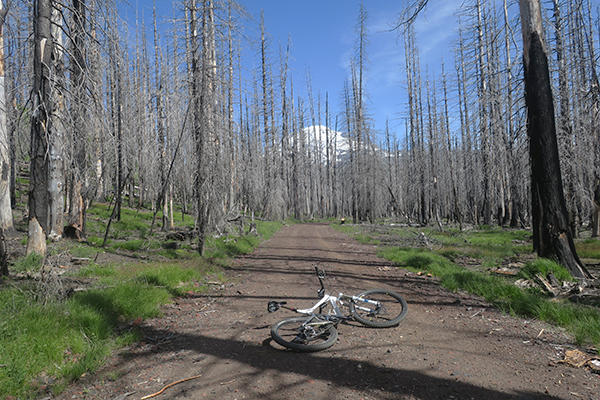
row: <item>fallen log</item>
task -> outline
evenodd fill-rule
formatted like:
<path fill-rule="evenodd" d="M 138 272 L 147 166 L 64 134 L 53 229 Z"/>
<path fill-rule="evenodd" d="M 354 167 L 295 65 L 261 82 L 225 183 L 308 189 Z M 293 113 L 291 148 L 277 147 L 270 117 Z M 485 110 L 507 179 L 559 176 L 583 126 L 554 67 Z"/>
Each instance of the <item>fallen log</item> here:
<path fill-rule="evenodd" d="M 550 273 L 548 278 L 538 274 L 534 277 L 539 286 L 553 297 L 551 300 L 555 302 L 563 300 L 569 300 L 575 302 L 590 304 L 600 304 L 600 281 L 581 280 L 573 282 L 563 282 L 562 284 Z"/>

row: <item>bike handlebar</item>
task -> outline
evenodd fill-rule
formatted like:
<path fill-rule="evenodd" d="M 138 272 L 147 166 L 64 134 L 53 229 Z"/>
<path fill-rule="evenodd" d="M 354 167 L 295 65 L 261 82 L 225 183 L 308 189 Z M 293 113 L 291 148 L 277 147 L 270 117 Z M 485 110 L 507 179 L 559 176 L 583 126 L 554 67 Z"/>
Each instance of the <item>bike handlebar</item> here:
<path fill-rule="evenodd" d="M 321 288 L 321 292 L 320 290 L 319 293 L 323 292 L 323 294 L 325 289 L 324 285 L 323 280 L 325 277 L 325 271 L 323 270 L 319 270 L 318 266 L 316 265 L 315 264 L 315 268 L 320 284 Z"/>

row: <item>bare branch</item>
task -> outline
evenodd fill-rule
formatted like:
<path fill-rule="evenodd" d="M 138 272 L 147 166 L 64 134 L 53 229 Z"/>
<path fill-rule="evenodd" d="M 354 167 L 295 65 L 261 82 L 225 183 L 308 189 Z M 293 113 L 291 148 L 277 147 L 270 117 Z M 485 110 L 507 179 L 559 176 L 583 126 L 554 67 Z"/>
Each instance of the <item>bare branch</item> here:
<path fill-rule="evenodd" d="M 413 23 L 418 16 L 421 11 L 424 10 L 428 3 L 428 0 L 417 0 L 404 9 L 398 16 L 398 18 L 395 23 L 390 30 L 398 30 L 403 27 L 403 32 Z"/>

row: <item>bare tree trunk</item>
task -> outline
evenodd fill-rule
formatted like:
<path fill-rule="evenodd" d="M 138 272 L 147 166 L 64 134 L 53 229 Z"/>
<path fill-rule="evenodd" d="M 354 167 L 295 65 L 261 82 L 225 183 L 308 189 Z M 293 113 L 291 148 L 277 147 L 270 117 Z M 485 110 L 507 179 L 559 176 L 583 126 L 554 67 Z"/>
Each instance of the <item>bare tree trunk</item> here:
<path fill-rule="evenodd" d="M 448 99 L 447 82 L 443 62 L 442 64 L 443 87 L 444 97 L 444 122 L 447 144 L 448 159 L 445 161 L 449 164 L 450 182 L 452 191 L 453 205 L 453 213 L 459 225 L 459 230 L 463 231 L 463 223 L 462 212 L 460 206 L 456 181 L 455 177 L 453 155 L 452 145 L 451 141 L 450 124 L 448 105 Z"/>
<path fill-rule="evenodd" d="M 560 5 L 558 0 L 553 0 L 555 33 L 555 46 L 556 60 L 558 68 L 558 94 L 556 102 L 558 107 L 558 113 L 556 130 L 558 145 L 560 150 L 563 154 L 561 169 L 563 171 L 565 178 L 567 208 L 569 215 L 569 222 L 571 226 L 571 231 L 574 237 L 577 237 L 577 233 L 575 221 L 576 209 L 574 198 L 575 194 L 573 184 L 573 179 L 575 179 L 573 168 L 573 152 L 576 151 L 573 147 L 572 143 L 573 139 L 573 119 L 571 114 L 570 93 L 568 78 L 568 69 L 574 66 L 567 67 L 566 51 L 563 38 L 564 22 L 561 13 Z"/>
<path fill-rule="evenodd" d="M 167 148 L 166 144 L 167 142 L 165 124 L 166 120 L 163 103 L 164 89 L 163 79 L 160 68 L 161 64 L 161 50 L 159 46 L 156 10 L 156 1 L 154 1 L 153 14 L 154 40 L 155 64 L 156 104 L 156 120 L 159 172 L 159 187 L 166 186 L 165 177 L 165 159 Z M 161 231 L 166 231 L 168 222 L 168 202 L 166 196 L 167 191 L 162 190 L 162 198 L 157 198 L 157 202 L 162 208 L 162 222 Z"/>
<path fill-rule="evenodd" d="M 11 204 L 11 186 L 10 182 L 11 174 L 11 158 L 9 154 L 9 143 L 7 121 L 7 111 L 5 73 L 4 46 L 4 28 L 3 28 L 7 10 L 3 5 L 2 0 L 0 0 L 0 236 L 0 240 L 3 242 L 4 235 L 13 233 L 14 229 L 13 218 Z M 2 262 L 2 254 L 0 254 L 0 262 Z M 4 245 L 1 242 L 0 246 Z"/>
<path fill-rule="evenodd" d="M 85 58 L 85 35 L 86 7 L 85 0 L 73 0 L 73 25 L 71 37 L 72 43 L 73 62 L 71 64 L 71 72 L 73 100 L 71 108 L 71 113 L 73 122 L 72 145 L 73 152 L 71 164 L 69 198 L 69 210 L 67 226 L 65 230 L 65 236 L 80 240 L 83 239 L 84 213 L 84 204 L 82 192 L 86 159 L 85 144 L 85 129 L 86 123 L 89 119 L 89 115 L 86 110 L 86 106 L 89 102 L 87 96 L 87 90 L 85 76 L 88 71 Z"/>
<path fill-rule="evenodd" d="M 197 169 L 196 187 L 198 216 L 197 223 L 199 240 L 198 245 L 198 253 L 203 254 L 212 206 L 212 193 L 214 189 L 209 175 L 217 171 L 211 171 L 213 155 L 209 149 L 211 135 L 215 136 L 215 118 L 214 114 L 216 61 L 215 55 L 214 17 L 213 0 L 202 0 L 202 61 L 198 60 L 197 23 L 197 8 L 196 1 L 192 0 L 191 12 L 192 54 L 192 75 L 194 110 L 194 126 L 196 145 Z M 200 93 L 196 92 L 199 86 Z"/>
<path fill-rule="evenodd" d="M 595 62 L 596 58 L 595 53 L 591 19 L 591 12 L 589 9 L 590 4 L 588 2 L 589 27 L 590 31 L 588 35 L 589 45 L 589 49 L 591 72 L 590 92 L 591 94 L 591 124 L 590 128 L 591 140 L 591 146 L 593 150 L 591 156 L 593 160 L 593 169 L 591 175 L 593 197 L 591 215 L 592 213 L 592 237 L 596 237 L 600 236 L 600 129 L 598 125 L 600 121 L 600 83 L 597 72 Z"/>
<path fill-rule="evenodd" d="M 264 142 L 264 175 L 265 187 L 263 199 L 263 208 L 267 216 L 271 213 L 272 189 L 271 173 L 272 165 L 271 159 L 273 150 L 271 146 L 271 136 L 273 133 L 269 121 L 269 108 L 273 106 L 269 104 L 267 76 L 267 53 L 268 41 L 266 35 L 264 19 L 264 10 L 261 14 L 260 26 L 261 34 L 260 52 L 261 58 L 261 91 L 262 95 L 261 99 Z"/>
<path fill-rule="evenodd" d="M 44 255 L 46 250 L 46 236 L 50 231 L 53 217 L 52 212 L 56 210 L 56 202 L 61 191 L 50 192 L 50 182 L 54 181 L 57 185 L 62 185 L 62 181 L 50 178 L 51 168 L 49 155 L 55 155 L 53 147 L 54 135 L 56 135 L 54 123 L 58 122 L 53 116 L 56 106 L 53 102 L 57 97 L 51 91 L 57 90 L 52 79 L 56 76 L 55 65 L 55 45 L 52 26 L 53 4 L 52 0 L 36 0 L 34 6 L 34 79 L 32 95 L 33 109 L 31 117 L 31 151 L 30 184 L 28 205 L 29 211 L 29 230 L 27 248 L 27 253 L 35 252 Z"/>
<path fill-rule="evenodd" d="M 491 172 L 492 168 L 491 153 L 491 134 L 489 124 L 488 106 L 491 97 L 489 93 L 489 65 L 485 63 L 486 50 L 484 42 L 483 23 L 484 25 L 483 17 L 482 0 L 477 0 L 476 4 L 477 12 L 477 57 L 479 84 L 478 90 L 479 102 L 479 129 L 481 137 L 480 142 L 483 173 L 483 202 L 482 206 L 483 224 L 488 225 L 492 225 L 492 203 L 490 198 L 492 197 Z"/>
<path fill-rule="evenodd" d="M 51 33 L 53 44 L 52 68 L 54 73 L 53 84 L 51 92 L 51 101 L 54 107 L 50 124 L 53 131 L 49 138 L 48 157 L 49 166 L 48 185 L 50 210 L 47 234 L 50 239 L 54 241 L 60 240 L 62 236 L 64 207 L 64 184 L 65 180 L 63 155 L 64 149 L 66 110 L 66 100 L 63 93 L 65 76 L 63 55 L 64 47 L 62 38 L 63 28 L 61 3 L 52 1 Z"/>
<path fill-rule="evenodd" d="M 430 192 L 431 202 L 431 211 L 437 223 L 439 230 L 443 231 L 439 215 L 438 180 L 437 172 L 435 164 L 437 157 L 437 137 L 438 133 L 436 109 L 435 84 L 432 91 L 433 95 L 430 94 L 430 84 L 428 80 L 426 84 L 427 98 L 428 126 L 429 134 L 429 141 L 428 145 L 430 166 L 431 194 Z M 434 105 L 432 107 L 432 101 Z"/>
<path fill-rule="evenodd" d="M 596 177 L 594 184 L 594 194 L 592 214 L 592 237 L 598 237 L 600 230 L 600 178 Z"/>
<path fill-rule="evenodd" d="M 234 62 L 233 29 L 234 31 L 232 12 L 232 2 L 228 2 L 228 18 L 227 22 L 228 28 L 227 38 L 228 52 L 228 66 L 227 70 L 228 76 L 227 89 L 227 127 L 228 139 L 227 143 L 229 160 L 228 165 L 228 191 L 226 203 L 228 211 L 232 212 L 235 204 L 237 191 L 236 190 L 236 159 L 237 153 L 235 148 L 234 129 L 234 119 L 235 115 L 234 110 Z"/>
<path fill-rule="evenodd" d="M 190 11 L 189 15 L 190 19 L 190 59 L 189 61 L 191 73 L 191 102 L 193 102 L 193 128 L 195 137 L 196 145 L 197 172 L 195 185 L 197 205 L 197 220 L 196 224 L 199 231 L 199 238 L 198 251 L 202 256 L 204 249 L 205 232 L 203 220 L 204 210 L 204 202 L 201 200 L 203 187 L 201 187 L 203 174 L 202 174 L 203 153 L 202 122 L 202 104 L 199 91 L 202 80 L 202 74 L 200 62 L 198 36 L 198 6 L 196 0 L 190 0 Z"/>
<path fill-rule="evenodd" d="M 115 152 L 116 166 L 114 181 L 114 194 L 115 206 L 114 217 L 120 222 L 121 216 L 122 194 L 124 186 L 123 133 L 123 104 L 122 61 L 116 26 L 113 26 L 110 32 L 111 40 L 108 51 L 108 55 L 111 66 L 111 70 L 107 72 L 108 78 L 109 100 L 109 105 L 111 116 L 111 124 L 113 139 L 116 146 Z"/>
<path fill-rule="evenodd" d="M 4 231 L 0 229 L 0 276 L 7 276 L 9 275 L 8 264 L 8 252 Z"/>
<path fill-rule="evenodd" d="M 474 224 L 478 224 L 478 217 L 475 184 L 475 165 L 473 153 L 473 143 L 471 129 L 467 84 L 468 77 L 466 71 L 464 42 L 461 34 L 462 30 L 459 30 L 460 50 L 460 64 L 455 68 L 457 69 L 459 98 L 459 107 L 461 119 L 461 128 L 463 155 L 463 172 L 466 177 L 466 204 L 471 210 L 471 220 Z"/>
<path fill-rule="evenodd" d="M 118 62 L 120 55 L 117 48 L 114 53 L 116 58 L 115 63 L 115 70 L 116 74 L 115 78 L 116 84 L 115 102 L 116 112 L 116 130 L 117 158 L 116 181 L 115 203 L 116 217 L 117 221 L 121 220 L 122 193 L 125 183 L 123 180 L 124 168 L 123 143 L 123 108 L 122 81 L 120 63 Z"/>
<path fill-rule="evenodd" d="M 96 17 L 98 5 L 98 0 L 90 0 L 87 6 L 90 11 L 90 36 L 92 40 L 89 41 L 90 95 L 93 106 L 94 106 L 90 115 L 91 119 L 89 125 L 91 129 L 91 134 L 90 145 L 93 149 L 91 153 L 94 161 L 92 167 L 93 172 L 89 174 L 95 178 L 94 182 L 95 186 L 94 191 L 86 196 L 87 200 L 93 200 L 104 197 L 104 169 L 102 147 L 103 149 L 103 128 L 101 130 L 103 110 L 101 97 L 102 87 L 102 80 L 100 46 L 97 40 L 97 29 Z"/>
<path fill-rule="evenodd" d="M 561 177 L 555 122 L 555 116 L 543 29 L 540 0 L 520 0 L 520 4 L 524 50 L 524 62 L 528 131 L 530 143 L 533 230 L 534 248 L 541 257 L 554 258 L 568 269 L 574 277 L 591 278 L 590 274 L 579 259 L 574 246 L 572 234 L 570 230 Z"/>
<path fill-rule="evenodd" d="M 417 77 L 420 73 L 418 68 L 419 58 L 416 48 L 414 33 L 414 29 L 411 25 L 405 32 L 405 60 L 407 79 L 408 109 L 409 108 L 408 124 L 407 128 L 408 132 L 407 146 L 409 152 L 410 162 L 408 166 L 410 176 L 415 177 L 409 181 L 407 187 L 410 197 L 407 202 L 419 205 L 418 198 L 419 189 L 417 185 L 418 181 L 417 179 L 419 168 L 417 162 L 420 158 L 417 152 L 418 111 L 417 102 L 418 94 L 416 90 L 417 83 L 416 82 Z M 412 209 L 407 211 L 409 220 L 413 213 Z"/>

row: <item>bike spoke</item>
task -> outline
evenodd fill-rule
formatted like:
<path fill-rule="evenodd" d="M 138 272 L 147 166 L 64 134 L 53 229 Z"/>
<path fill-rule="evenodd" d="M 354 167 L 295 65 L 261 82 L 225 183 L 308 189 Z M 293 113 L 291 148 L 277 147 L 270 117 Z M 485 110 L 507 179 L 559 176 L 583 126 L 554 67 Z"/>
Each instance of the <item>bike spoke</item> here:
<path fill-rule="evenodd" d="M 396 293 L 384 290 L 374 289 L 362 293 L 358 295 L 352 308 L 352 312 L 356 320 L 368 326 L 375 327 L 387 327 L 396 326 L 404 317 L 407 311 L 406 301 Z"/>
<path fill-rule="evenodd" d="M 337 331 L 332 323 L 320 321 L 308 322 L 306 317 L 294 317 L 279 322 L 272 327 L 271 333 L 274 340 L 278 343 L 293 350 L 306 352 L 322 350 L 332 346 L 337 339 Z"/>

